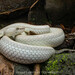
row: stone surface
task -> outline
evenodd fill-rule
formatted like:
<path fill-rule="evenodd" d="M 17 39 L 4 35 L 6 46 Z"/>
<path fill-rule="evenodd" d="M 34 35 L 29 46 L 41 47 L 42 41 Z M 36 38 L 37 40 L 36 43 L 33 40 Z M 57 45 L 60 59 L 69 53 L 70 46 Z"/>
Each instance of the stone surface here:
<path fill-rule="evenodd" d="M 54 55 L 46 62 L 41 65 L 42 69 L 41 67 L 41 71 L 42 75 L 75 75 L 75 53 L 61 53 L 63 54 Z"/>
<path fill-rule="evenodd" d="M 4 14 L 9 13 L 14 11 L 19 10 L 24 8 L 25 9 L 30 7 L 36 0 L 10 0 L 12 1 L 8 0 L 0 0 L 0 14 Z"/>
<path fill-rule="evenodd" d="M 0 0 L 0 17 L 1 19 L 5 19 L 9 18 L 10 20 L 10 18 L 21 17 L 21 16 L 26 14 L 26 12 L 28 12 L 31 6 L 36 0 L 10 0 L 12 1 L 8 0 Z"/>
<path fill-rule="evenodd" d="M 45 0 L 39 0 L 37 4 L 29 11 L 28 16 L 28 22 L 39 25 L 42 24 L 46 24 L 47 22 L 47 18 L 44 6 L 45 6 Z"/>
<path fill-rule="evenodd" d="M 53 23 L 63 23 L 65 20 L 65 24 L 69 23 L 73 24 L 72 23 L 75 18 L 75 13 L 74 15 L 75 11 L 75 8 L 74 10 L 75 6 L 75 0 L 46 0 L 46 4 L 45 8 L 47 12 L 48 16 L 48 18 L 50 21 L 51 19 Z"/>
<path fill-rule="evenodd" d="M 14 73 L 14 75 L 32 75 L 32 73 L 27 65 L 17 64 L 16 64 L 14 68 L 15 68 Z"/>

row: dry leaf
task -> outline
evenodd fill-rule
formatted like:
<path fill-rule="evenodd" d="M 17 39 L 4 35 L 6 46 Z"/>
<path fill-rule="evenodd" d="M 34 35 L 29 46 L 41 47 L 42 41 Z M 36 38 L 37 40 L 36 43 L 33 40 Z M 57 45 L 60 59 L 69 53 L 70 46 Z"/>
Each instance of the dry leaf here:
<path fill-rule="evenodd" d="M 2 55 L 0 53 L 0 69 L 1 75 L 14 75 L 14 68 L 13 63 L 8 60 Z"/>
<path fill-rule="evenodd" d="M 63 24 L 60 24 L 61 27 L 64 31 L 65 29 L 65 28 Z"/>
<path fill-rule="evenodd" d="M 75 25 L 72 29 L 71 33 L 72 31 L 72 33 L 75 32 Z"/>

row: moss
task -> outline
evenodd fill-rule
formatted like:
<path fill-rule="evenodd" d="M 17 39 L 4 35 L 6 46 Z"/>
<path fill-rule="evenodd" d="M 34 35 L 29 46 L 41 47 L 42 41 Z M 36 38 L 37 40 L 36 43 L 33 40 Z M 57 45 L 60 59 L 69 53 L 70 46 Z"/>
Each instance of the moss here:
<path fill-rule="evenodd" d="M 47 66 L 50 66 L 45 68 L 49 71 L 52 70 L 56 71 L 57 69 L 58 71 L 58 64 L 57 66 L 58 61 L 56 59 L 54 62 L 50 61 L 48 63 L 49 65 Z"/>
<path fill-rule="evenodd" d="M 74 54 L 75 56 L 74 52 L 73 54 L 71 53 L 72 54 L 67 53 L 63 54 L 65 53 L 61 54 L 60 54 L 52 56 L 50 59 L 41 65 L 42 67 L 42 69 L 41 70 L 46 72 L 46 74 L 42 73 L 42 75 L 60 75 L 65 72 L 65 74 L 64 75 L 67 73 L 71 73 L 67 71 L 72 70 L 68 68 L 70 68 L 70 67 L 75 65 L 75 61 L 74 58 L 75 60 Z"/>

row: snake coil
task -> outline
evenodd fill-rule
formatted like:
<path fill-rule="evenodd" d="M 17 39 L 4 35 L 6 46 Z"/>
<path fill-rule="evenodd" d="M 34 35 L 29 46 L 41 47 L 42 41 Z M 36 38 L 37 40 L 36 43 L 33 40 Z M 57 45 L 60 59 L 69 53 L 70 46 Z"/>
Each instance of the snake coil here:
<path fill-rule="evenodd" d="M 1 53 L 7 58 L 13 61 L 20 63 L 26 64 L 39 63 L 43 62 L 47 60 L 51 57 L 51 55 L 55 53 L 55 49 L 52 47 L 57 47 L 59 45 L 63 43 L 65 37 L 64 33 L 62 29 L 58 28 L 49 27 L 48 25 L 40 26 L 36 26 L 25 23 L 16 23 L 9 25 L 0 30 L 0 33 L 2 37 L 0 40 L 0 53 Z M 27 31 L 27 32 L 31 31 L 37 34 L 38 35 L 25 35 L 20 33 L 25 32 Z M 16 36 L 15 39 L 15 41 L 11 39 L 10 40 L 10 36 Z"/>

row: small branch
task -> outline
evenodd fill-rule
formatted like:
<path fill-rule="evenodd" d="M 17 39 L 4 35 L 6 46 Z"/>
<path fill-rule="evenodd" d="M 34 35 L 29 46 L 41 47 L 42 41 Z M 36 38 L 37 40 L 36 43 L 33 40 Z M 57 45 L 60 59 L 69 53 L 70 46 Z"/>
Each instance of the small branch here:
<path fill-rule="evenodd" d="M 40 75 L 40 64 L 36 64 L 34 68 L 34 75 Z"/>
<path fill-rule="evenodd" d="M 12 12 L 16 12 L 14 11 L 25 9 L 30 7 L 20 7 L 22 8 L 18 8 L 13 10 L 1 12 L 0 11 L 0 15 L 5 14 L 10 14 Z"/>
<path fill-rule="evenodd" d="M 39 0 L 37 0 L 31 5 L 30 10 L 37 4 Z"/>

